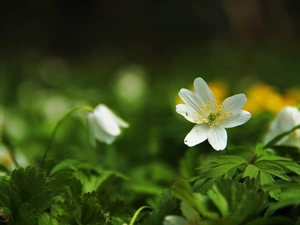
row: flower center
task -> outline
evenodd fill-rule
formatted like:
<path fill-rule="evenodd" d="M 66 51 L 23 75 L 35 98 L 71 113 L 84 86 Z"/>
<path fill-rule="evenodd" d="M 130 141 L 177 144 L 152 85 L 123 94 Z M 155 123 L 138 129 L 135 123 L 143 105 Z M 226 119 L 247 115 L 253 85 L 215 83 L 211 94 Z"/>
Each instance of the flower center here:
<path fill-rule="evenodd" d="M 196 113 L 197 119 L 195 119 L 195 122 L 198 123 L 198 122 L 207 123 L 210 127 L 214 126 L 218 126 L 221 121 L 227 117 L 228 113 L 229 112 L 223 112 L 223 104 L 219 104 L 219 106 L 216 102 L 216 100 L 212 101 L 208 101 L 207 103 L 203 103 L 202 107 Z M 232 114 L 232 112 L 229 113 Z"/>

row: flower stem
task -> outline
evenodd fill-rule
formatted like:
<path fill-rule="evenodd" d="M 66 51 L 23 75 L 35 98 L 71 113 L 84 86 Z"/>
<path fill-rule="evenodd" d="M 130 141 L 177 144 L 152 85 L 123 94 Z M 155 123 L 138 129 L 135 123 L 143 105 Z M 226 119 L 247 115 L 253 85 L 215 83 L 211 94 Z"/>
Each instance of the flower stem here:
<path fill-rule="evenodd" d="M 230 155 L 228 148 L 226 146 L 225 150 L 228 155 Z"/>
<path fill-rule="evenodd" d="M 258 154 L 254 153 L 253 156 L 250 161 L 249 164 L 253 164 L 255 162 L 257 155 Z"/>
<path fill-rule="evenodd" d="M 44 169 L 44 165 L 46 157 L 48 153 L 51 148 L 55 135 L 58 129 L 63 122 L 75 112 L 81 110 L 92 112 L 93 112 L 94 109 L 92 107 L 88 106 L 81 106 L 73 109 L 69 112 L 61 119 L 59 121 L 56 125 L 53 131 L 52 132 L 48 145 L 45 150 L 44 153 L 42 160 L 41 167 L 42 171 Z"/>
<path fill-rule="evenodd" d="M 136 219 L 139 214 L 143 209 L 148 209 L 146 208 L 151 209 L 153 209 L 151 207 L 147 206 L 143 206 L 139 208 L 134 214 L 129 224 L 129 225 L 133 225 Z"/>

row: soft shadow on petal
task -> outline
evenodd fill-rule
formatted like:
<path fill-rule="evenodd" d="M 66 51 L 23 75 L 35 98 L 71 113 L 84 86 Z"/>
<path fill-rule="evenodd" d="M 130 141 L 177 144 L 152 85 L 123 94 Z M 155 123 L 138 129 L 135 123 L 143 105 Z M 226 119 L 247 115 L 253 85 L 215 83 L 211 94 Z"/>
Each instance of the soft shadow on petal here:
<path fill-rule="evenodd" d="M 101 104 L 96 107 L 93 114 L 94 114 L 96 120 L 99 126 L 103 128 L 104 131 L 111 135 L 116 136 L 120 134 L 121 132 L 120 128 L 111 111 L 105 105 Z"/>
<path fill-rule="evenodd" d="M 244 106 L 247 101 L 247 99 L 245 95 L 243 94 L 238 94 L 234 95 L 225 99 L 222 104 L 223 104 L 224 108 L 223 107 L 223 112 L 229 112 L 235 113 L 237 112 Z"/>
<path fill-rule="evenodd" d="M 193 123 L 196 123 L 197 117 L 196 112 L 191 106 L 184 104 L 180 104 L 176 105 L 176 112 L 182 115 L 183 116 L 189 121 Z"/>
<path fill-rule="evenodd" d="M 207 138 L 207 134 L 210 128 L 207 124 L 197 124 L 199 125 L 195 125 L 191 131 L 189 132 L 185 138 L 184 143 L 190 147 L 194 146 L 206 140 Z"/>
<path fill-rule="evenodd" d="M 96 145 L 96 140 L 103 142 L 107 143 L 105 144 L 110 144 L 114 141 L 115 137 L 105 132 L 102 128 L 97 122 L 95 117 L 91 112 L 87 117 L 87 121 L 89 128 L 90 136 L 90 140 L 93 146 L 95 147 Z"/>
<path fill-rule="evenodd" d="M 221 121 L 220 126 L 224 127 L 225 128 L 230 128 L 235 127 L 241 125 L 245 123 L 251 118 L 251 114 L 248 111 L 242 110 L 241 109 L 240 113 L 232 115 L 234 116 L 229 116 L 223 120 Z"/>
<path fill-rule="evenodd" d="M 297 125 L 300 124 L 300 111 L 297 109 L 299 108 L 287 106 L 282 109 L 279 113 L 276 118 L 272 123 L 270 127 L 269 131 L 266 136 L 264 142 L 267 143 L 278 135 L 285 132 L 290 130 Z M 293 143 L 289 141 L 286 140 L 291 140 L 294 138 L 292 137 L 287 137 L 282 139 L 279 143 L 283 144 L 283 141 L 286 145 L 285 141 L 287 141 L 287 143 Z M 295 131 L 291 134 L 293 135 L 297 134 L 297 131 Z"/>
<path fill-rule="evenodd" d="M 211 145 L 215 150 L 220 151 L 218 150 L 223 150 L 226 148 L 227 142 L 227 133 L 225 129 L 221 127 L 217 126 L 212 126 L 214 127 L 211 127 L 208 133 L 208 140 Z"/>
<path fill-rule="evenodd" d="M 185 104 L 189 105 L 190 106 L 196 111 L 198 111 L 204 103 L 202 99 L 191 91 L 183 88 L 183 89 L 180 90 L 178 94 Z"/>
<path fill-rule="evenodd" d="M 207 84 L 203 79 L 199 77 L 194 80 L 194 92 L 199 96 L 206 102 L 215 100 L 215 97 L 211 90 Z"/>

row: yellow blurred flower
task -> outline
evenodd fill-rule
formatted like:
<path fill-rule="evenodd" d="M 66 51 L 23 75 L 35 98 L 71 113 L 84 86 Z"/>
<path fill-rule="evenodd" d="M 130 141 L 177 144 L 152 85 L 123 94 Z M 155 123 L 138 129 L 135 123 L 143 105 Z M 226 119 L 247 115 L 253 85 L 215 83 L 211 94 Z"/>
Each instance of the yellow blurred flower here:
<path fill-rule="evenodd" d="M 297 105 L 299 101 L 300 97 L 300 91 L 296 89 L 290 89 L 284 96 L 279 93 L 274 87 L 261 83 L 250 87 L 246 93 L 248 100 L 244 108 L 246 110 L 252 113 L 253 114 L 258 113 L 262 111 L 268 111 L 277 114 L 279 113 L 281 109 L 288 105 L 293 106 Z"/>
<path fill-rule="evenodd" d="M 284 96 L 284 99 L 285 105 L 296 106 L 300 104 L 300 90 L 295 88 L 291 88 L 291 90 L 290 88 Z"/>
<path fill-rule="evenodd" d="M 12 170 L 16 168 L 16 166 L 8 150 L 2 145 L 0 145 L 0 165 L 2 165 L 6 167 L 7 169 Z"/>

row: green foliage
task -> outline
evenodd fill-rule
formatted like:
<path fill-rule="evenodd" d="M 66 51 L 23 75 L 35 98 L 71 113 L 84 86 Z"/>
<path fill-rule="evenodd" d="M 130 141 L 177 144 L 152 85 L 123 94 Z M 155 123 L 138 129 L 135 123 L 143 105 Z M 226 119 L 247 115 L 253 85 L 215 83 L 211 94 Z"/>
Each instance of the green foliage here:
<path fill-rule="evenodd" d="M 36 169 L 31 167 L 24 168 L 20 168 L 13 171 L 9 180 L 7 177 L 1 177 L 0 184 L 0 203 L 1 207 L 5 208 L 5 212 L 10 216 L 10 222 L 18 224 L 36 224 L 37 222 L 36 217 L 42 213 L 46 210 L 50 208 L 51 202 L 50 189 L 46 185 L 46 180 L 40 172 Z"/>

